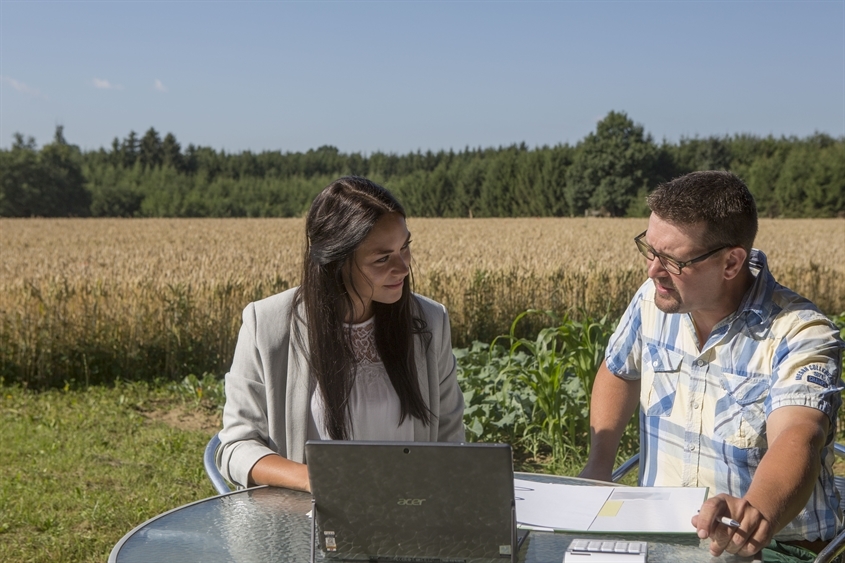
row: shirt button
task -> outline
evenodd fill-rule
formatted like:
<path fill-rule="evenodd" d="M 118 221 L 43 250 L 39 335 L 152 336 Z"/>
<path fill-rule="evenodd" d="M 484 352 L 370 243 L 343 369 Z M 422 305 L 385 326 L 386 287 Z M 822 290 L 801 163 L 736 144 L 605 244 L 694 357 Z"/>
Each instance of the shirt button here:
<path fill-rule="evenodd" d="M 699 403 L 694 403 L 693 408 L 697 410 L 698 408 L 699 410 L 700 405 Z"/>
<path fill-rule="evenodd" d="M 656 360 L 655 359 L 652 363 L 653 368 L 654 367 L 658 367 L 659 366 L 659 362 Z"/>
<path fill-rule="evenodd" d="M 705 365 L 705 361 L 700 359 L 696 361 L 695 364 L 697 367 L 701 367 Z"/>
<path fill-rule="evenodd" d="M 688 447 L 688 451 L 692 452 L 693 451 L 695 450 L 695 446 L 691 444 Z"/>

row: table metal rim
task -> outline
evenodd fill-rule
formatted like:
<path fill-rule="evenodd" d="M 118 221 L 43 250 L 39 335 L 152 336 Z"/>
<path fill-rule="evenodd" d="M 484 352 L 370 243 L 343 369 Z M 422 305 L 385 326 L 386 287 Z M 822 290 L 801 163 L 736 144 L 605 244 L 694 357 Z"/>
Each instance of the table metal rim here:
<path fill-rule="evenodd" d="M 223 497 L 261 489 L 268 488 L 267 484 L 245 489 L 239 489 L 223 494 L 205 498 L 186 504 L 177 507 L 155 516 L 141 523 L 125 534 L 113 548 L 108 559 L 108 563 L 116 563 L 119 552 L 127 541 L 138 531 L 151 523 L 169 515 L 202 503 L 214 501 Z"/>

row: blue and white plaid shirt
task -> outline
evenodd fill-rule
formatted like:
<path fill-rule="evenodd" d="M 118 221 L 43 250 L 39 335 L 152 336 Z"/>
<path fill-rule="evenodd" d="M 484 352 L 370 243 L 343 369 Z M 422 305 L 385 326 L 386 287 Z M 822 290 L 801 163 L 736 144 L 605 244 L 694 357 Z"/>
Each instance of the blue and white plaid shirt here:
<path fill-rule="evenodd" d="M 610 340 L 605 359 L 611 372 L 625 379 L 641 379 L 640 444 L 641 449 L 639 482 L 644 486 L 709 486 L 711 495 L 726 493 L 739 498 L 747 492 L 760 461 L 767 450 L 766 419 L 773 410 L 783 406 L 799 405 L 822 410 L 832 421 L 826 447 L 821 453 L 821 472 L 808 503 L 801 513 L 776 536 L 778 540 L 831 539 L 842 526 L 842 514 L 833 478 L 833 441 L 842 388 L 840 369 L 843 344 L 834 325 L 812 303 L 776 282 L 769 272 L 764 253 L 754 249 L 750 261 L 755 280 L 736 312 L 717 324 L 700 350 L 690 314 L 666 314 L 654 305 L 654 283 L 649 279 L 638 291 Z"/>

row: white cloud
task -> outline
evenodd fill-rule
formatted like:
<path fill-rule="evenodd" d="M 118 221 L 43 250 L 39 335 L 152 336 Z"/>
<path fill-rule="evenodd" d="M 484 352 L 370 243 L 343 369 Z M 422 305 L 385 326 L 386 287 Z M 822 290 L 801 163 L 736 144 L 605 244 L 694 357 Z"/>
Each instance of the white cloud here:
<path fill-rule="evenodd" d="M 154 87 L 156 91 L 163 92 L 168 92 L 168 91 L 167 87 L 163 84 L 161 80 L 157 79 L 155 79 L 154 83 Z"/>
<path fill-rule="evenodd" d="M 94 87 L 100 89 L 110 89 L 121 90 L 124 88 L 120 85 L 113 84 L 108 80 L 104 79 L 94 78 L 93 83 Z"/>
<path fill-rule="evenodd" d="M 14 89 L 19 92 L 33 96 L 38 98 L 47 99 L 47 96 L 43 95 L 38 89 L 29 86 L 24 83 L 10 77 L 4 76 L 0 76 L 1 81 L 8 84 Z"/>

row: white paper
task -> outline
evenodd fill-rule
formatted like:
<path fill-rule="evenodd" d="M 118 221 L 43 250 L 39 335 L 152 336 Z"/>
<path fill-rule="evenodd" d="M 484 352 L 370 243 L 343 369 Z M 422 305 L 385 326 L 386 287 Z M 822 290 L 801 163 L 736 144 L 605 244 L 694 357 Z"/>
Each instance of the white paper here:
<path fill-rule="evenodd" d="M 516 503 L 517 522 L 525 526 L 550 529 L 587 531 L 594 519 L 613 491 L 614 487 L 579 486 L 541 483 L 516 479 L 514 483 Z"/>
<path fill-rule="evenodd" d="M 690 519 L 697 513 L 707 496 L 707 488 L 663 487 L 615 487 L 585 486 L 541 483 L 514 479 L 517 520 L 521 527 L 537 529 L 590 532 L 649 533 L 671 533 L 694 534 L 695 530 Z"/>
<path fill-rule="evenodd" d="M 621 503 L 618 512 L 612 516 L 597 515 L 589 530 L 593 532 L 637 532 L 660 533 L 696 533 L 691 521 L 692 517 L 697 513 L 707 496 L 707 488 L 663 487 L 639 488 L 615 487 L 608 501 Z M 646 493 L 637 495 L 638 491 Z"/>

